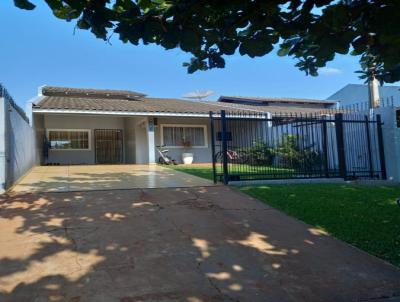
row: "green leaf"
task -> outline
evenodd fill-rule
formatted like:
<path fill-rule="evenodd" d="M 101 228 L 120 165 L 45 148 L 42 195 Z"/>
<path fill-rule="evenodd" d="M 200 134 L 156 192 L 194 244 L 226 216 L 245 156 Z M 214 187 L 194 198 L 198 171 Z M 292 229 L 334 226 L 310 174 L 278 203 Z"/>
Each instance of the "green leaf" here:
<path fill-rule="evenodd" d="M 218 45 L 221 51 L 222 52 L 227 55 L 232 55 L 236 52 L 235 51 L 239 45 L 239 42 L 235 40 L 225 40 L 218 44 Z"/>
<path fill-rule="evenodd" d="M 36 6 L 29 1 L 27 0 L 14 0 L 14 2 L 15 6 L 16 6 L 21 9 L 29 10 L 33 10 Z"/>
<path fill-rule="evenodd" d="M 290 48 L 280 48 L 277 53 L 278 56 L 284 56 L 288 55 L 288 54 L 290 50 Z"/>
<path fill-rule="evenodd" d="M 84 19 L 79 19 L 81 20 L 78 20 L 77 24 L 78 28 L 87 30 L 88 29 L 90 28 L 90 24 Z"/>
<path fill-rule="evenodd" d="M 267 34 L 261 34 L 263 35 L 259 35 L 254 38 L 248 39 L 243 41 L 240 46 L 239 49 L 240 54 L 243 55 L 247 54 L 249 56 L 253 58 L 257 56 L 262 56 L 270 52 L 273 48 L 273 47 Z"/>
<path fill-rule="evenodd" d="M 193 52 L 199 49 L 200 49 L 201 40 L 197 32 L 189 28 L 185 28 L 181 33 L 180 38 L 180 46 L 182 50 L 189 52 Z"/>

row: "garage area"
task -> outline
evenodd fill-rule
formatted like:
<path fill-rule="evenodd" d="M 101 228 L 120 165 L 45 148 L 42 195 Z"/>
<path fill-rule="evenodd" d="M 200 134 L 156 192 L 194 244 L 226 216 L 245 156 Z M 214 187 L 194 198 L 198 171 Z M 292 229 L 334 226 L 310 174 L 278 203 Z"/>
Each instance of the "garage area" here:
<path fill-rule="evenodd" d="M 214 184 L 212 182 L 198 177 L 156 165 L 67 165 L 65 166 L 39 166 L 35 167 L 30 171 L 15 185 L 9 191 L 17 193 L 24 192 L 63 192 L 122 189 L 149 188 L 187 187 L 198 186 L 209 186 Z"/>

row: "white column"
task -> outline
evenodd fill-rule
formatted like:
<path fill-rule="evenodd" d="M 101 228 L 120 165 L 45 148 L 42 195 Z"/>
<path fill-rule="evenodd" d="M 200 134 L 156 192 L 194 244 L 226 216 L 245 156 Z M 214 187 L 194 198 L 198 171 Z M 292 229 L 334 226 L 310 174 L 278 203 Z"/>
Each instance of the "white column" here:
<path fill-rule="evenodd" d="M 155 130 L 154 123 L 154 118 L 148 118 L 147 127 L 146 126 L 147 134 L 148 154 L 148 163 L 150 164 L 154 164 L 156 163 L 155 158 L 155 139 L 154 128 Z"/>

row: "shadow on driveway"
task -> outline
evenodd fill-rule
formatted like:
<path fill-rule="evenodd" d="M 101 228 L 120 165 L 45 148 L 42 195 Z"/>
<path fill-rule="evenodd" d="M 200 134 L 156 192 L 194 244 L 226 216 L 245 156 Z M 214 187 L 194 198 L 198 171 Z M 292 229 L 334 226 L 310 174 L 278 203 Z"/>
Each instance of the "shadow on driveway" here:
<path fill-rule="evenodd" d="M 0 301 L 112 301 L 127 302 L 150 301 L 185 301 L 189 302 L 230 301 L 364 301 L 400 295 L 400 270 L 281 213 L 242 193 L 228 187 L 193 187 L 187 188 L 150 189 L 5 195 L 0 197 Z"/>

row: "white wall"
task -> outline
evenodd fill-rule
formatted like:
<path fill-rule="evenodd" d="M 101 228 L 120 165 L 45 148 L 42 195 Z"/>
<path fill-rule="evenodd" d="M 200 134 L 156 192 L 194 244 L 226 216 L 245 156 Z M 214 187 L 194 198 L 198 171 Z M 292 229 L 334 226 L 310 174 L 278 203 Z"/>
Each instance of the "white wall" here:
<path fill-rule="evenodd" d="M 175 124 L 196 125 L 205 125 L 207 134 L 207 147 L 201 148 L 190 148 L 185 151 L 183 148 L 168 148 L 169 152 L 168 154 L 171 158 L 177 160 L 180 164 L 182 161 L 182 152 L 189 152 L 194 154 L 194 163 L 208 163 L 212 162 L 211 147 L 211 135 L 209 127 L 209 118 L 157 118 L 157 125 L 155 129 L 155 145 L 157 146 L 161 145 L 161 125 Z M 159 156 L 156 151 L 156 161 L 158 160 Z"/>
<path fill-rule="evenodd" d="M 374 112 L 381 115 L 383 123 L 382 130 L 383 134 L 384 150 L 386 166 L 387 174 L 387 179 L 390 180 L 400 182 L 400 128 L 397 128 L 396 117 L 396 110 L 400 110 L 400 107 L 391 108 L 390 106 L 386 108 L 380 108 L 374 109 Z"/>
<path fill-rule="evenodd" d="M 136 119 L 134 118 L 125 118 L 124 121 L 124 130 L 125 128 L 124 139 L 125 163 L 130 164 L 134 164 L 136 160 L 135 139 L 135 127 Z"/>
<path fill-rule="evenodd" d="M 26 120 L 21 115 L 12 104 L 11 102 L 4 98 L 0 98 L 0 174 L 0 191 L 3 191 L 16 182 L 20 178 L 30 169 L 37 164 L 37 160 L 35 142 L 35 135 L 34 131 Z"/>
<path fill-rule="evenodd" d="M 147 140 L 147 118 L 143 118 L 141 119 L 137 119 L 135 123 L 135 159 L 137 164 L 147 164 L 149 159 L 149 154 Z"/>
<path fill-rule="evenodd" d="M 4 98 L 0 98 L 0 194 L 3 193 L 6 188 L 6 155 L 6 129 L 5 102 Z"/>
<path fill-rule="evenodd" d="M 63 150 L 49 150 L 49 156 L 46 163 L 73 164 L 95 164 L 94 129 L 119 129 L 124 130 L 124 117 L 100 116 L 74 115 L 50 114 L 44 116 L 44 127 L 46 130 L 51 129 L 90 129 L 90 140 L 91 146 L 90 150 L 81 150 L 77 151 Z"/>

